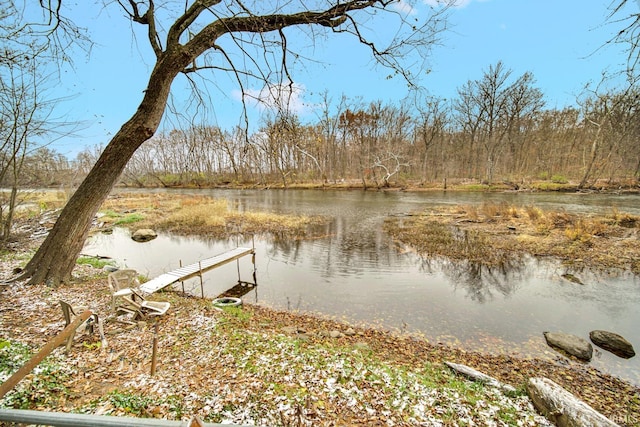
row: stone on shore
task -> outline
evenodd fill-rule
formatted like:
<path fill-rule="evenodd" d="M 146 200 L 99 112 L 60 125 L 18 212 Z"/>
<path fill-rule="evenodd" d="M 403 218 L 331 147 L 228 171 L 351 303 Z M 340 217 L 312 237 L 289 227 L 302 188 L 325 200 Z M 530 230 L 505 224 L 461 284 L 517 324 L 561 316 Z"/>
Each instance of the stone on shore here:
<path fill-rule="evenodd" d="M 556 349 L 559 349 L 583 361 L 590 361 L 593 353 L 593 346 L 586 340 L 571 334 L 561 333 L 544 332 L 544 336 L 548 345 Z"/>
<path fill-rule="evenodd" d="M 596 345 L 622 358 L 631 358 L 635 356 L 635 350 L 630 342 L 620 335 L 612 332 L 601 330 L 594 330 L 589 333 L 591 341 Z"/>
<path fill-rule="evenodd" d="M 154 230 L 150 229 L 139 229 L 133 233 L 131 237 L 134 241 L 139 242 L 147 242 L 152 240 L 156 238 L 157 234 Z"/>

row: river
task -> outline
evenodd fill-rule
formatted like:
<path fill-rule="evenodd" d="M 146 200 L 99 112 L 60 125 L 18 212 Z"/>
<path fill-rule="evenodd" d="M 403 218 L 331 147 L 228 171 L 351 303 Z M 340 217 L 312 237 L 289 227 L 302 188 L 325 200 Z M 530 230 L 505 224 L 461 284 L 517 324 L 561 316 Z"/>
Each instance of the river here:
<path fill-rule="evenodd" d="M 322 233 L 326 237 L 310 240 L 265 239 L 216 241 L 161 234 L 156 240 L 142 244 L 131 241 L 126 230 L 118 229 L 111 235 L 97 235 L 89 241 L 84 252 L 114 257 L 121 267 L 133 268 L 150 277 L 225 251 L 238 245 L 256 245 L 257 286 L 243 297 L 246 301 L 280 309 L 317 313 L 353 323 L 360 323 L 418 335 L 432 342 L 442 342 L 472 350 L 550 358 L 559 356 L 544 343 L 543 331 L 571 333 L 587 339 L 590 330 L 603 329 L 622 334 L 640 350 L 640 279 L 626 273 L 608 274 L 592 271 L 572 271 L 552 260 L 525 259 L 501 270 L 420 257 L 406 248 L 399 248 L 382 230 L 382 223 L 387 216 L 419 211 L 431 206 L 499 202 L 578 212 L 606 212 L 615 209 L 640 216 L 640 198 L 635 195 L 617 195 L 533 193 L 381 192 L 288 190 L 179 190 L 181 194 L 190 193 L 228 199 L 233 208 L 243 212 L 252 210 L 325 216 L 331 218 Z M 596 347 L 591 365 L 640 385 L 640 357 L 624 360 Z M 216 296 L 235 284 L 238 278 L 237 264 L 233 263 L 204 275 L 204 286 L 209 296 Z M 240 261 L 241 280 L 251 280 L 253 268 L 248 257 Z M 560 276 L 569 272 L 579 276 L 585 285 L 571 283 Z M 187 289 L 199 294 L 200 287 L 198 279 L 186 283 Z"/>

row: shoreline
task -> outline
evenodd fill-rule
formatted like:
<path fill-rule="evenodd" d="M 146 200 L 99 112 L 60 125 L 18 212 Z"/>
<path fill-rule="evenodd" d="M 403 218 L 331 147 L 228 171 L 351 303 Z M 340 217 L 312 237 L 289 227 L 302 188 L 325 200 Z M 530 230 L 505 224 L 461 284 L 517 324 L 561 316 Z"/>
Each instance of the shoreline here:
<path fill-rule="evenodd" d="M 435 369 L 429 375 L 444 376 L 435 388 L 448 390 L 455 379 L 441 364 L 446 361 L 467 365 L 519 389 L 521 398 L 524 381 L 531 377 L 544 376 L 563 386 L 595 409 L 622 425 L 634 425 L 640 418 L 640 387 L 577 362 L 566 364 L 546 360 L 461 350 L 447 345 L 430 343 L 423 339 L 361 325 L 353 325 L 308 314 L 274 310 L 268 307 L 247 305 L 240 311 L 229 315 L 211 309 L 210 302 L 169 292 L 153 296 L 172 303 L 172 309 L 166 321 L 161 340 L 161 378 L 152 381 L 146 374 L 149 353 L 144 350 L 151 341 L 152 331 L 144 324 L 127 330 L 108 320 L 106 328 L 110 346 L 103 349 L 96 342 L 96 336 L 83 336 L 74 344 L 73 355 L 65 360 L 61 349 L 56 350 L 57 357 L 72 373 L 69 382 L 72 390 L 62 403 L 50 401 L 42 408 L 68 411 L 96 407 L 122 415 L 127 414 L 113 407 L 114 396 L 125 393 L 144 396 L 145 384 L 152 383 L 188 400 L 189 393 L 199 393 L 197 387 L 203 385 L 185 383 L 182 377 L 190 373 L 182 369 L 191 364 L 213 372 L 225 371 L 234 382 L 269 393 L 273 383 L 287 382 L 286 377 L 275 379 L 263 372 L 258 379 L 237 365 L 230 352 L 249 351 L 263 341 L 274 342 L 283 347 L 301 349 L 305 357 L 314 357 L 325 352 L 342 357 L 356 357 L 355 363 L 365 363 L 368 357 L 381 361 L 390 369 L 413 372 L 427 364 Z M 56 289 L 40 286 L 13 285 L 0 293 L 0 330 L 6 331 L 1 338 L 26 342 L 36 350 L 64 326 L 57 300 L 64 299 L 76 304 L 91 305 L 108 318 L 110 298 L 106 286 L 106 273 L 87 265 L 75 267 L 74 282 Z M 342 413 L 343 408 L 322 400 L 322 404 L 315 403 L 314 410 L 324 423 L 331 424 L 332 416 L 348 416 L 350 421 L 368 424 L 371 419 L 366 411 Z M 26 246 L 17 250 L 13 259 L 3 259 L 2 272 L 5 276 L 23 261 L 26 253 L 40 243 L 36 240 L 29 240 Z M 209 348 L 198 331 L 202 328 L 218 345 L 238 342 L 241 349 L 234 347 L 223 352 Z M 139 416 L 168 416 L 160 395 L 154 397 L 156 405 Z M 206 404 L 201 399 L 188 404 L 192 413 L 207 413 Z M 208 361 L 212 350 L 232 365 Z M 376 393 L 380 392 L 378 384 L 361 380 Z M 224 392 L 212 386 L 206 388 L 213 394 Z M 333 331 L 341 332 L 336 338 L 326 337 Z M 320 370 L 314 373 L 327 381 Z M 297 387 L 295 392 L 308 393 Z"/>

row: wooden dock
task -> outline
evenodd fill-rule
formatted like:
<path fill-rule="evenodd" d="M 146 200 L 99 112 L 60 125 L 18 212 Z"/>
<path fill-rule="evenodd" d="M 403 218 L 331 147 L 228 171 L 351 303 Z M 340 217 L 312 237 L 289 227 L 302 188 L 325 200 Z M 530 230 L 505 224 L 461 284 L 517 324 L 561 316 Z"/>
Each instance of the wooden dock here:
<path fill-rule="evenodd" d="M 200 261 L 163 274 L 143 284 L 138 288 L 145 293 L 150 294 L 176 283 L 184 281 L 194 277 L 200 277 L 202 286 L 202 273 L 213 269 L 248 255 L 255 255 L 255 248 L 250 248 L 239 247 L 234 249 Z M 255 257 L 252 261 L 255 267 Z"/>

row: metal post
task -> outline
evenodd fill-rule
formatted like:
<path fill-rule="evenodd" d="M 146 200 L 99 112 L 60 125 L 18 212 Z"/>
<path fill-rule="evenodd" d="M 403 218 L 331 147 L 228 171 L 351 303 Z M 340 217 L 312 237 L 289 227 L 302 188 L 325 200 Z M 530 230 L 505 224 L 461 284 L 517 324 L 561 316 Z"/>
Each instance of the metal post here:
<path fill-rule="evenodd" d="M 0 420 L 9 423 L 44 425 L 58 427 L 82 427 L 86 426 L 99 427 L 186 427 L 201 425 L 207 427 L 223 427 L 223 424 L 214 423 L 204 423 L 195 417 L 187 421 L 174 421 L 161 419 L 147 418 L 140 418 L 83 414 L 52 412 L 48 412 L 28 410 L 4 409 L 0 408 Z M 243 427 L 236 424 L 224 424 L 227 427 Z"/>
<path fill-rule="evenodd" d="M 151 372 L 151 376 L 154 376 L 156 371 L 157 352 L 158 340 L 158 321 L 159 320 L 155 319 L 154 324 L 154 331 L 153 338 L 152 351 Z"/>
<path fill-rule="evenodd" d="M 256 266 L 256 261 L 255 242 L 255 237 L 256 236 L 252 235 L 252 258 L 253 270 L 254 282 L 257 286 L 257 281 L 255 280 Z"/>
<path fill-rule="evenodd" d="M 201 261 L 198 262 L 199 266 L 199 273 L 201 292 L 201 297 L 204 298 L 203 281 L 202 272 Z"/>
<path fill-rule="evenodd" d="M 181 280 L 182 289 L 183 297 L 185 293 L 184 282 L 185 281 Z M 183 267 L 182 262 L 182 260 L 179 260 L 179 265 L 181 269 Z"/>

